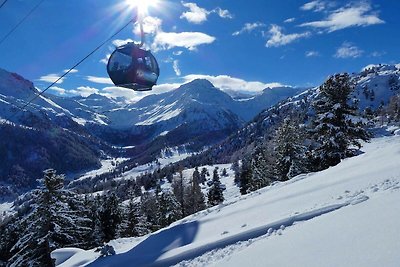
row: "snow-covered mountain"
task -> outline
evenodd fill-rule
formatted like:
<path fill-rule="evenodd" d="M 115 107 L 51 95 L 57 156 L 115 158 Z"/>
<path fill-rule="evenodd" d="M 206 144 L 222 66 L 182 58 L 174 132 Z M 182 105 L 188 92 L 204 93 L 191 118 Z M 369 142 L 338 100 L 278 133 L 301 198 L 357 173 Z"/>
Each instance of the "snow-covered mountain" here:
<path fill-rule="evenodd" d="M 4 119 L 12 116 L 14 122 L 21 122 L 30 123 L 23 118 L 30 114 L 34 114 L 38 117 L 56 118 L 62 116 L 69 116 L 71 115 L 69 111 L 61 107 L 46 97 L 39 96 L 34 102 L 25 107 L 25 105 L 35 97 L 40 92 L 34 87 L 33 83 L 25 79 L 21 76 L 15 73 L 10 73 L 0 68 L 0 117 Z M 21 110 L 23 106 L 25 111 L 16 113 L 17 110 Z"/>
<path fill-rule="evenodd" d="M 400 209 L 398 203 L 400 199 L 400 176 L 398 170 L 398 163 L 400 159 L 400 136 L 386 136 L 374 139 L 363 147 L 364 154 L 346 160 L 336 166 L 320 172 L 298 176 L 287 182 L 277 183 L 244 196 L 230 194 L 235 191 L 231 189 L 233 177 L 227 177 L 223 182 L 229 186 L 225 192 L 226 203 L 202 211 L 176 222 L 168 227 L 143 237 L 127 238 L 112 240 L 109 244 L 115 248 L 116 255 L 103 258 L 94 249 L 86 251 L 74 248 L 57 249 L 52 255 L 57 258 L 56 265 L 61 267 L 74 266 L 161 266 L 365 266 L 381 266 L 394 267 L 399 265 L 400 257 L 396 250 L 400 243 L 398 229 Z"/>
<path fill-rule="evenodd" d="M 107 127 L 114 129 L 125 130 L 129 129 L 130 133 L 137 135 L 143 135 L 149 139 L 175 131 L 180 130 L 188 124 L 192 131 L 196 129 L 200 134 L 228 129 L 234 129 L 239 127 L 252 118 L 262 110 L 271 106 L 284 99 L 297 93 L 301 89 L 287 88 L 282 88 L 266 89 L 261 95 L 245 100 L 235 100 L 227 94 L 216 88 L 208 80 L 195 80 L 186 84 L 173 91 L 158 95 L 151 95 L 135 103 L 130 105 L 112 109 L 103 114 L 107 116 Z M 143 141 L 143 136 L 138 139 Z"/>
<path fill-rule="evenodd" d="M 113 132 L 120 131 L 135 135 L 146 135 L 138 140 L 153 139 L 161 134 L 163 135 L 180 127 L 189 124 L 194 128 L 202 126 L 202 131 L 218 131 L 230 128 L 236 128 L 248 121 L 261 111 L 303 90 L 289 87 L 275 88 L 268 88 L 261 94 L 248 99 L 234 100 L 231 96 L 216 88 L 208 80 L 195 80 L 172 91 L 162 94 L 149 96 L 133 104 L 128 105 L 98 94 L 93 94 L 87 97 L 63 97 L 46 94 L 35 99 L 26 109 L 38 116 L 46 116 L 50 118 L 65 116 L 80 125 L 92 130 L 97 133 L 99 129 Z M 0 112 L 0 117 L 6 118 L 14 114 L 14 109 L 21 107 L 39 93 L 32 82 L 26 80 L 17 74 L 0 69 L 0 97 L 1 101 Z M 21 121 L 17 118 L 23 116 L 23 111 L 12 117 L 14 122 L 23 124 L 27 121 Z"/>
<path fill-rule="evenodd" d="M 38 95 L 38 91 L 31 82 L 14 73 L 10 73 L 0 68 L 0 116 L 1 120 L 0 131 L 0 161 L 2 162 L 0 170 L 0 198 L 13 197 L 36 186 L 36 181 L 44 169 L 54 168 L 66 173 L 77 172 L 99 166 L 100 149 L 107 150 L 107 145 L 95 138 L 91 137 L 87 131 L 75 121 L 76 117 L 68 110 L 60 106 L 50 99 L 44 96 L 40 96 L 27 106 L 28 102 Z"/>
<path fill-rule="evenodd" d="M 246 151 L 250 151 L 257 142 L 261 142 L 265 139 L 272 138 L 275 132 L 276 127 L 286 118 L 292 115 L 299 116 L 301 120 L 306 120 L 313 115 L 311 104 L 319 95 L 319 87 L 315 87 L 304 91 L 279 103 L 261 112 L 257 116 L 238 131 L 213 148 L 198 156 L 200 162 L 206 162 L 210 158 L 214 160 L 214 163 L 221 162 L 231 162 L 236 159 L 241 158 Z M 367 67 L 359 73 L 351 75 L 352 82 L 355 84 L 355 89 L 351 97 L 356 100 L 360 112 L 363 113 L 369 110 L 376 111 L 379 107 L 387 106 L 391 98 L 400 93 L 400 65 L 390 65 L 382 64 Z"/>
<path fill-rule="evenodd" d="M 12 177 L 21 172 L 24 174 L 21 188 L 30 188 L 43 169 L 53 167 L 62 172 L 75 172 L 99 165 L 98 156 L 113 149 L 104 142 L 114 145 L 135 146 L 131 151 L 132 161 L 143 163 L 154 160 L 166 147 L 189 145 L 191 149 L 200 150 L 222 140 L 242 126 L 260 111 L 289 96 L 296 94 L 299 90 L 294 88 L 266 89 L 262 95 L 245 100 L 235 100 L 227 94 L 216 88 L 207 80 L 196 80 L 170 92 L 158 95 L 151 95 L 131 105 L 97 94 L 93 94 L 87 97 L 63 97 L 46 94 L 40 96 L 33 83 L 16 74 L 0 69 L 0 119 L 10 119 L 11 123 L 7 123 L 8 131 L 1 132 L 7 151 L 0 155 L 4 165 L 1 170 L 3 186 L 14 186 Z M 69 143 L 68 149 L 59 149 Z M 79 155 L 84 156 L 79 164 Z M 63 158 L 59 153 L 67 153 Z"/>

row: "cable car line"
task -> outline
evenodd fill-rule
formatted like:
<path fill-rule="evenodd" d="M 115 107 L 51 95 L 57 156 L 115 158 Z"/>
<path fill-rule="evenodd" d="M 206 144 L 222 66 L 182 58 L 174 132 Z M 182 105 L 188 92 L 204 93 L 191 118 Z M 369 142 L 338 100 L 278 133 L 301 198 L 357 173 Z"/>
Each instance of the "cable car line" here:
<path fill-rule="evenodd" d="M 37 8 L 46 0 L 41 0 L 38 4 L 33 7 L 26 16 L 7 33 L 0 41 L 0 45 L 18 28 Z M 7 0 L 1 5 L 3 6 Z"/>
<path fill-rule="evenodd" d="M 3 7 L 8 0 L 4 0 L 4 2 L 0 5 L 0 9 Z"/>
<path fill-rule="evenodd" d="M 36 95 L 19 109 L 10 116 L 4 120 L 1 124 L 5 124 L 5 122 L 9 121 L 20 111 L 24 109 L 28 106 L 35 100 L 39 97 L 43 95 L 44 93 L 58 82 L 67 75 L 73 70 L 81 64 L 92 55 L 96 52 L 103 46 L 107 43 L 126 28 L 126 27 L 130 25 L 128 24 L 135 23 L 136 19 L 137 18 L 134 18 L 127 23 L 107 39 L 104 41 L 82 59 L 69 69 L 61 76 L 51 84 L 38 94 Z"/>

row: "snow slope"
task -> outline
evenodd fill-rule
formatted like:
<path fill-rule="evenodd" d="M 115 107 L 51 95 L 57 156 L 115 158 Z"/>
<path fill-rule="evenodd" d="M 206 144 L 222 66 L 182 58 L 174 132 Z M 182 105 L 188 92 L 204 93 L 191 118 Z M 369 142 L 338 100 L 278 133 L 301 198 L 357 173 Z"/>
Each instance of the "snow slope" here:
<path fill-rule="evenodd" d="M 278 183 L 245 196 L 230 197 L 224 204 L 200 212 L 175 223 L 169 227 L 141 238 L 119 239 L 111 242 L 118 255 L 96 260 L 98 253 L 91 250 L 74 253 L 59 266 L 168 266 L 176 264 L 178 266 L 379 266 L 399 266 L 400 260 L 398 226 L 400 222 L 400 136 L 375 138 L 363 148 L 364 154 L 345 160 L 338 165 L 321 172 L 298 176 L 286 183 Z M 54 255 L 65 254 L 63 249 L 59 249 Z"/>

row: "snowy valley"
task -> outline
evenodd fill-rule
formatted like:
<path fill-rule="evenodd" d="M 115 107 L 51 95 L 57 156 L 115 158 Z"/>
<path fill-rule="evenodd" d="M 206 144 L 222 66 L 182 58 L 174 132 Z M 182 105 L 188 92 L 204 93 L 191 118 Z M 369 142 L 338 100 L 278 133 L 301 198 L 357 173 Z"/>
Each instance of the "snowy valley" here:
<path fill-rule="evenodd" d="M 400 267 L 400 55 L 399 20 L 400 1 L 359 0 L 245 1 L 158 0 L 72 1 L 16 1 L 0 0 L 0 267 L 339 267 Z"/>
<path fill-rule="evenodd" d="M 116 101 L 95 94 L 85 98 L 65 99 L 53 96 L 45 101 L 54 107 L 31 106 L 12 122 L 6 122 L 7 146 L 13 154 L 24 150 L 10 148 L 20 145 L 23 139 L 32 145 L 32 132 L 39 139 L 42 134 L 53 144 L 64 145 L 54 150 L 64 153 L 59 165 L 55 165 L 47 155 L 59 158 L 43 141 L 40 155 L 35 146 L 27 146 L 29 163 L 43 162 L 46 158 L 45 172 L 37 188 L 20 194 L 15 201 L 9 198 L 1 203 L 0 229 L 4 237 L 0 243 L 0 265 L 17 266 L 39 262 L 50 266 L 54 260 L 57 266 L 151 266 L 290 266 L 295 262 L 303 266 L 376 266 L 379 262 L 386 266 L 396 266 L 400 259 L 394 250 L 400 242 L 395 233 L 399 218 L 397 204 L 400 185 L 399 161 L 400 157 L 400 65 L 378 65 L 367 68 L 356 74 L 337 74 L 330 77 L 320 86 L 283 98 L 292 88 L 281 88 L 275 103 L 261 101 L 268 89 L 258 97 L 247 100 L 264 104 L 267 108 L 235 100 L 204 80 L 196 80 L 168 93 L 150 96 L 124 107 Z M 135 128 L 128 131 L 134 137 L 141 131 L 159 136 L 143 137 L 144 144 L 111 142 L 104 134 L 111 133 L 123 138 L 127 133 L 121 125 L 112 127 L 117 118 Z M 11 168 L 11 176 L 1 182 L 4 197 L 8 188 L 24 186 L 30 178 L 22 165 Z M 102 107 L 107 109 L 107 119 L 89 121 L 76 115 L 82 111 L 81 105 L 94 114 Z M 15 97 L 4 96 L 3 110 L 11 110 L 19 100 Z M 92 168 L 83 168 L 76 162 L 89 164 L 84 158 L 92 159 Z M 19 157 L 3 154 L 6 162 Z M 252 119 L 250 115 L 259 109 L 263 110 Z M 247 109 L 242 105 L 252 105 L 256 110 Z M 26 84 L 33 90 L 32 84 L 20 78 Z M 362 258 L 366 253 L 372 258 Z M 68 172 L 70 165 L 76 168 Z M 9 141 L 16 137 L 19 142 Z"/>

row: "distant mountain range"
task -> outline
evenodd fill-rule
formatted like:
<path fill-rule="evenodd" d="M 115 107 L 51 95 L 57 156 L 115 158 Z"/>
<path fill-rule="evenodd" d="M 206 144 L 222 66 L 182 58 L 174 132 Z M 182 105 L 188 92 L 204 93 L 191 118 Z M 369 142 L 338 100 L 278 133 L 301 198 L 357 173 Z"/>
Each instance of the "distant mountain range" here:
<path fill-rule="evenodd" d="M 114 150 L 115 146 L 135 146 L 124 154 L 140 164 L 156 159 L 163 148 L 174 146 L 182 146 L 195 151 L 214 144 L 224 139 L 239 129 L 261 111 L 291 96 L 298 94 L 302 89 L 288 87 L 276 88 L 266 88 L 261 94 L 245 99 L 236 99 L 216 88 L 208 80 L 195 80 L 167 93 L 148 96 L 133 104 L 127 105 L 111 98 L 96 94 L 85 97 L 63 97 L 47 94 L 38 97 L 29 106 L 23 107 L 39 93 L 32 83 L 19 75 L 0 69 L 0 118 L 11 120 L 2 124 L 0 159 L 3 163 L 0 172 L 0 190 L 10 193 L 23 191 L 34 186 L 43 169 L 52 167 L 63 173 L 78 172 L 98 166 L 100 157 L 121 152 Z"/>
<path fill-rule="evenodd" d="M 257 96 L 235 98 L 215 87 L 208 80 L 195 80 L 167 93 L 148 96 L 135 103 L 127 105 L 121 101 L 97 94 L 86 97 L 62 97 L 48 94 L 39 97 L 25 108 L 26 103 L 39 93 L 32 83 L 19 75 L 0 69 L 0 117 L 2 121 L 0 128 L 0 196 L 14 196 L 35 186 L 37 180 L 45 168 L 54 168 L 61 173 L 72 174 L 99 167 L 101 158 L 112 156 L 121 156 L 131 159 L 126 162 L 126 168 L 153 161 L 159 157 L 161 151 L 169 147 L 183 147 L 190 151 L 199 151 L 210 148 L 205 152 L 187 160 L 192 162 L 213 163 L 232 162 L 253 149 L 260 140 L 271 138 L 278 123 L 290 114 L 297 114 L 306 118 L 312 110 L 310 104 L 319 94 L 318 87 L 305 89 L 287 87 L 275 88 L 267 88 Z M 367 109 L 376 110 L 387 104 L 390 98 L 400 92 L 400 65 L 375 65 L 351 76 L 356 86 L 353 96 L 358 102 L 359 109 L 363 112 Z M 10 117 L 10 121 L 3 120 Z"/>

